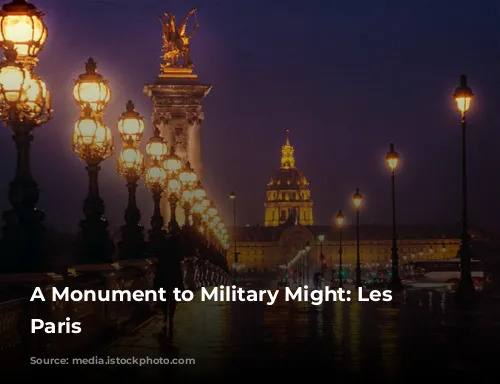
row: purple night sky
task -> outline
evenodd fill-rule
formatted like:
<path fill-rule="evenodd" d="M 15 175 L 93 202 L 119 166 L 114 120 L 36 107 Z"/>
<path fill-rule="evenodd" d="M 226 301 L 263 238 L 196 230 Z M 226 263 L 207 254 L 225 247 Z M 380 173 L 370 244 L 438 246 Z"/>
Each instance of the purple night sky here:
<path fill-rule="evenodd" d="M 353 1 L 239 0 L 158 1 L 154 0 L 37 0 L 32 2 L 46 14 L 49 37 L 37 70 L 53 94 L 54 119 L 36 131 L 32 149 L 33 173 L 42 190 L 39 206 L 47 212 L 47 222 L 72 233 L 83 216 L 81 208 L 88 187 L 84 165 L 71 150 L 72 130 L 79 113 L 71 95 L 73 79 L 84 70 L 84 63 L 91 55 L 97 62 L 99 71 L 111 82 L 112 98 L 104 119 L 118 137 L 116 122 L 130 98 L 146 119 L 145 143 L 151 134 L 152 103 L 142 92 L 144 84 L 154 82 L 159 70 L 161 47 L 161 27 L 156 16 L 168 10 L 181 19 L 192 6 L 199 6 L 200 27 L 191 43 L 195 70 L 203 82 L 215 85 L 204 103 L 203 146 L 205 185 L 229 225 L 231 220 L 229 194 L 233 189 L 238 196 L 238 225 L 262 223 L 266 182 L 278 166 L 285 128 L 290 128 L 297 164 L 311 182 L 317 224 L 327 224 L 339 208 L 351 219 L 350 198 L 358 186 L 367 200 L 361 217 L 364 223 L 390 223 L 390 176 L 383 159 L 392 140 L 403 161 L 397 176 L 398 220 L 402 223 L 457 223 L 460 219 L 460 118 L 451 97 L 462 73 L 466 73 L 476 97 L 468 121 L 470 222 L 498 230 L 497 217 L 500 212 L 500 161 L 494 155 L 500 148 L 500 127 L 496 116 L 500 105 L 500 6 L 497 0 L 468 1 L 462 0 Z M 125 185 L 116 173 L 116 157 L 103 163 L 100 181 L 101 194 L 106 203 L 107 216 L 113 229 L 122 225 L 127 196 Z M 0 209 L 7 209 L 7 189 L 14 172 L 15 152 L 8 129 L 0 129 L 0 181 Z M 141 182 L 139 201 L 145 227 L 149 227 L 152 200 Z"/>

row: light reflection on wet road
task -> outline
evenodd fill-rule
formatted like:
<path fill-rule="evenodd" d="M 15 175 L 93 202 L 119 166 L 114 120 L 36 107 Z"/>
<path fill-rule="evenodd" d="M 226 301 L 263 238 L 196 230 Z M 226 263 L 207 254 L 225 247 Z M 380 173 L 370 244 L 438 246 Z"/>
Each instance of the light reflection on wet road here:
<path fill-rule="evenodd" d="M 485 309 L 460 314 L 450 308 L 450 299 L 441 293 L 407 294 L 406 300 L 398 299 L 390 303 L 335 302 L 316 307 L 307 303 L 278 301 L 272 306 L 256 303 L 220 303 L 195 301 L 179 305 L 176 317 L 176 328 L 171 343 L 160 346 L 156 336 L 162 325 L 160 317 L 155 318 L 133 335 L 119 340 L 104 354 L 121 357 L 142 357 L 195 358 L 197 365 L 119 367 L 120 375 L 141 380 L 152 380 L 160 375 L 173 381 L 225 379 L 236 376 L 240 380 L 251 377 L 281 379 L 285 377 L 346 377 L 353 378 L 358 376 L 389 379 L 428 379 L 441 374 L 465 376 L 472 373 L 475 377 L 489 367 L 495 367 L 497 354 L 488 353 L 489 349 L 495 352 L 500 340 L 500 301 L 485 305 Z M 118 366 L 108 367 L 101 378 L 105 380 L 118 374 Z"/>

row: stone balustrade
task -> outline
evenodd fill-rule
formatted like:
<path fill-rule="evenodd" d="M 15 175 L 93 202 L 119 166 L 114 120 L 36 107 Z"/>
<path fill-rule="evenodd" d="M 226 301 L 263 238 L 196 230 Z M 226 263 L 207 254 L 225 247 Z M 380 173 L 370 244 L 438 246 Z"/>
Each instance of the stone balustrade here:
<path fill-rule="evenodd" d="M 40 287 L 47 298 L 51 297 L 51 291 L 55 286 L 60 290 L 68 286 L 72 290 L 104 290 L 108 289 L 135 290 L 153 289 L 153 284 L 156 271 L 156 259 L 140 259 L 107 264 L 77 266 L 69 270 L 67 277 L 53 274 L 0 275 L 0 360 L 5 363 L 28 362 L 30 356 L 45 357 L 68 356 L 83 351 L 90 346 L 96 346 L 110 341 L 130 326 L 136 325 L 145 320 L 154 312 L 157 303 L 147 302 L 65 302 L 59 301 L 53 302 L 49 299 L 45 302 L 38 300 L 29 302 L 35 287 Z M 227 285 L 231 283 L 231 276 L 221 268 L 208 261 L 193 257 L 185 259 L 182 264 L 185 289 L 195 290 L 203 286 Z M 69 317 L 74 322 L 82 322 L 81 334 L 47 334 L 43 332 L 31 333 L 31 319 L 41 319 L 46 322 L 63 322 Z"/>

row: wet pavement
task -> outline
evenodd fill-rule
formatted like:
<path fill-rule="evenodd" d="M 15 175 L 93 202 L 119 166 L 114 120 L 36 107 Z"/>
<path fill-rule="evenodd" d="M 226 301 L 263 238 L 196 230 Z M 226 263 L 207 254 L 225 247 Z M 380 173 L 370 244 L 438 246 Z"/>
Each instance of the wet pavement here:
<path fill-rule="evenodd" d="M 500 355 L 497 351 L 500 344 L 500 300 L 488 299 L 475 311 L 459 312 L 452 309 L 451 297 L 435 292 L 408 293 L 390 303 L 342 302 L 328 303 L 317 307 L 307 303 L 278 301 L 273 307 L 259 303 L 220 303 L 195 301 L 179 304 L 175 320 L 175 329 L 170 342 L 158 337 L 163 324 L 160 316 L 156 316 L 132 335 L 119 339 L 103 353 L 103 357 L 141 358 L 195 359 L 195 364 L 104 365 L 94 370 L 88 382 L 117 380 L 118 376 L 136 381 L 172 382 L 259 379 L 287 380 L 301 378 L 362 378 L 366 381 L 399 381 L 412 382 L 431 379 L 441 375 L 449 379 L 470 377 L 476 379 L 494 369 Z"/>

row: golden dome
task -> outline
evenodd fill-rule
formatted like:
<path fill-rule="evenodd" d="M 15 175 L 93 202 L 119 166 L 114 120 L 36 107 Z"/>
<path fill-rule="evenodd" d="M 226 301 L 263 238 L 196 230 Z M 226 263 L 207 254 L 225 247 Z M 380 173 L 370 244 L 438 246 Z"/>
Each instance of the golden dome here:
<path fill-rule="evenodd" d="M 276 170 L 268 183 L 266 189 L 265 216 L 264 226 L 269 227 L 274 227 L 288 223 L 292 223 L 304 225 L 314 225 L 313 216 L 310 186 L 304 174 L 295 166 L 294 147 L 290 144 L 289 135 L 289 131 L 287 128 L 285 144 L 282 147 L 281 152 L 282 152 L 280 169 Z"/>

